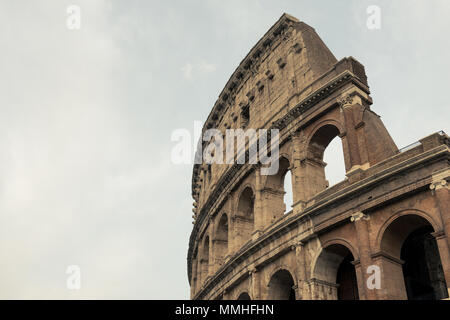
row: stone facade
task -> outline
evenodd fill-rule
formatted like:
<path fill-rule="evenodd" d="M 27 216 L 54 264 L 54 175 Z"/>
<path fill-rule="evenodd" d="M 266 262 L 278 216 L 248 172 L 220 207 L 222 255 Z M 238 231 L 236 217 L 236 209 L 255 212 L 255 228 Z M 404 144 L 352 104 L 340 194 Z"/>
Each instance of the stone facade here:
<path fill-rule="evenodd" d="M 198 164 L 194 166 L 192 185 L 194 224 L 188 250 L 188 272 L 192 299 L 446 299 L 450 285 L 450 198 L 449 191 L 450 169 L 450 138 L 442 132 L 428 136 L 404 150 L 398 149 L 379 117 L 371 108 L 372 103 L 364 66 L 351 57 L 338 61 L 311 27 L 285 13 L 253 48 L 237 68 L 224 88 L 205 123 L 204 129 L 216 128 L 224 133 L 226 129 L 275 128 L 280 130 L 280 167 L 276 175 L 260 175 L 261 166 L 256 164 Z M 335 137 L 341 138 L 346 172 L 345 180 L 329 188 L 325 175 L 324 150 Z M 285 173 L 291 171 L 294 205 L 288 211 L 283 201 Z M 371 288 L 366 284 L 378 273 L 380 277 L 379 287 Z M 208 147 L 208 141 L 203 143 L 203 150 Z"/>

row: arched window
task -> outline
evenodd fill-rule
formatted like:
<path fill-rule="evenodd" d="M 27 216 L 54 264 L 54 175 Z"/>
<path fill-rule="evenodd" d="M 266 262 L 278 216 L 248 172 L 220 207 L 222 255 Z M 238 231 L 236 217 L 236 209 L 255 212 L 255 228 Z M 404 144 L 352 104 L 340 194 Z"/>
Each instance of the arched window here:
<path fill-rule="evenodd" d="M 202 281 L 203 281 L 208 277 L 209 273 L 209 249 L 210 241 L 209 236 L 206 236 L 204 241 L 202 253 L 202 277 Z"/>
<path fill-rule="evenodd" d="M 235 221 L 238 241 L 242 244 L 246 243 L 251 237 L 254 227 L 254 194 L 251 188 L 247 186 L 243 191 L 240 196 L 238 204 L 238 210 Z"/>
<path fill-rule="evenodd" d="M 293 202 L 293 197 L 292 178 L 291 172 L 292 171 L 288 170 L 285 175 L 284 178 L 284 190 L 285 194 L 284 195 L 285 213 L 289 212 L 292 208 Z"/>
<path fill-rule="evenodd" d="M 347 254 L 341 262 L 337 271 L 336 282 L 338 286 L 338 290 L 337 295 L 338 300 L 358 300 L 359 296 L 357 282 L 355 267 L 352 263 L 354 259 L 353 255 L 348 251 Z"/>
<path fill-rule="evenodd" d="M 314 273 L 312 278 L 316 280 L 312 283 L 319 295 L 316 295 L 315 299 L 328 300 L 358 300 L 359 296 L 357 282 L 355 267 L 352 263 L 355 259 L 352 253 L 346 246 L 339 244 L 333 244 L 323 249 L 318 258 L 314 267 Z"/>
<path fill-rule="evenodd" d="M 432 233 L 435 231 L 430 223 L 423 217 L 413 214 L 407 214 L 396 219 L 386 228 L 381 241 L 381 247 L 382 251 L 399 260 L 404 261 L 403 265 L 389 262 L 390 272 L 390 277 L 395 281 L 391 281 L 389 291 L 395 296 L 387 297 L 393 299 L 428 300 L 437 300 L 448 298 L 447 288 L 437 242 Z"/>
<path fill-rule="evenodd" d="M 288 159 L 283 156 L 279 158 L 279 168 L 277 174 L 271 175 L 267 177 L 267 181 L 265 187 L 269 192 L 265 195 L 266 201 L 271 204 L 272 223 L 276 220 L 292 209 L 293 199 L 292 178 L 290 170 L 290 163 Z"/>
<path fill-rule="evenodd" d="M 240 294 L 237 300 L 251 300 L 251 299 L 248 293 L 246 292 L 244 292 Z"/>
<path fill-rule="evenodd" d="M 207 178 L 208 184 L 211 180 L 212 172 L 211 164 L 208 164 L 207 167 Z"/>
<path fill-rule="evenodd" d="M 214 254 L 216 261 L 218 267 L 223 264 L 224 260 L 228 253 L 228 217 L 226 213 L 223 213 L 219 220 L 215 236 L 214 243 L 215 247 L 214 250 Z"/>
<path fill-rule="evenodd" d="M 293 288 L 294 284 L 294 280 L 289 271 L 283 269 L 276 272 L 271 278 L 268 285 L 269 289 L 269 293 L 268 300 L 295 300 L 295 292 Z"/>
<path fill-rule="evenodd" d="M 334 183 L 345 175 L 345 167 L 342 166 L 344 155 L 342 147 L 342 142 L 339 137 L 339 131 L 337 127 L 330 124 L 326 124 L 318 129 L 310 139 L 307 151 L 307 181 L 309 181 L 307 196 L 309 198 L 329 187 L 330 183 L 327 179 L 328 178 Z M 326 151 L 326 159 L 330 165 L 326 172 L 330 176 L 326 176 L 325 168 L 328 164 L 324 161 Z"/>
<path fill-rule="evenodd" d="M 344 156 L 341 139 L 337 135 L 330 143 L 325 150 L 323 159 L 326 164 L 325 171 L 325 175 L 330 187 L 342 181 L 346 178 L 346 172 L 345 167 Z"/>

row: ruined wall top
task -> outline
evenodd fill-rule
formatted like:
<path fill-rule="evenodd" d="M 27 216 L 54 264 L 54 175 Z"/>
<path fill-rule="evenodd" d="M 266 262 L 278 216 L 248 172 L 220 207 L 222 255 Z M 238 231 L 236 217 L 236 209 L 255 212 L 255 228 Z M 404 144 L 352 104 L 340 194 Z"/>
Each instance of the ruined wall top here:
<path fill-rule="evenodd" d="M 342 61 L 338 63 L 335 57 L 320 38 L 312 27 L 287 14 L 283 14 L 280 18 L 256 44 L 242 61 L 233 73 L 218 98 L 203 126 L 203 131 L 214 128 L 223 132 L 227 129 L 248 128 L 267 128 L 273 123 L 287 113 L 300 101 L 316 89 L 318 85 L 324 84 L 339 72 L 330 75 L 330 69 L 336 68 Z M 193 169 L 192 186 L 192 196 L 197 202 L 201 186 L 201 164 L 196 164 Z M 358 76 L 363 83 L 367 84 L 364 68 L 355 59 L 349 63 L 360 68 Z M 201 153 L 207 142 L 201 141 L 202 147 L 197 150 L 196 158 L 201 158 Z M 225 172 L 228 166 L 221 166 L 220 171 Z"/>

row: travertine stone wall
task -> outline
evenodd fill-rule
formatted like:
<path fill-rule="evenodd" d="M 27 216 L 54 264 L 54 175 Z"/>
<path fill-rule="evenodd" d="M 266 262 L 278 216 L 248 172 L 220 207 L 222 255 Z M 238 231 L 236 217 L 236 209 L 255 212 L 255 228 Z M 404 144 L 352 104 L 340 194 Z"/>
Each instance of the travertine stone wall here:
<path fill-rule="evenodd" d="M 450 138 L 443 133 L 431 134 L 406 151 L 398 150 L 380 118 L 371 108 L 372 103 L 364 67 L 352 57 L 338 61 L 311 27 L 288 15 L 283 15 L 249 53 L 234 72 L 218 99 L 205 123 L 204 129 L 218 128 L 224 135 L 226 129 L 280 129 L 280 166 L 277 175 L 264 176 L 258 164 L 199 164 L 194 166 L 192 184 L 194 203 L 194 226 L 190 239 L 188 255 L 188 273 L 192 299 L 235 299 L 249 297 L 253 299 L 338 299 L 347 287 L 341 279 L 343 262 L 350 257 L 356 280 L 355 289 L 358 299 L 407 299 L 401 249 L 410 234 L 426 227 L 432 230 L 430 244 L 436 254 L 428 258 L 434 266 L 442 266 L 435 273 L 434 286 L 446 291 L 450 286 L 450 200 L 449 191 L 450 169 Z M 341 139 L 347 179 L 331 187 L 325 177 L 323 154 L 328 145 L 336 136 Z M 285 175 L 289 170 L 292 176 L 293 208 L 287 208 L 283 201 Z M 382 287 L 372 290 L 366 285 L 370 275 L 367 271 L 372 266 L 379 267 Z M 205 141 L 203 151 L 212 142 Z"/>

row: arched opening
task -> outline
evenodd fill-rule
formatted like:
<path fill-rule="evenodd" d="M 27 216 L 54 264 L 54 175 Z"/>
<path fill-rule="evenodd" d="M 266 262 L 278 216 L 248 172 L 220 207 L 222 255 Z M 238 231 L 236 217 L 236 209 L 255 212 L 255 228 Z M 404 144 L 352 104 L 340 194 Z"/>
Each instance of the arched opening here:
<path fill-rule="evenodd" d="M 276 272 L 271 278 L 269 282 L 268 288 L 269 292 L 268 299 L 271 300 L 295 300 L 294 280 L 289 271 L 283 269 Z"/>
<path fill-rule="evenodd" d="M 263 197 L 271 209 L 271 219 L 270 223 L 283 216 L 284 213 L 289 212 L 292 208 L 293 199 L 292 180 L 290 169 L 290 161 L 285 157 L 279 157 L 279 168 L 277 174 L 268 176 L 266 182 Z"/>
<path fill-rule="evenodd" d="M 344 156 L 341 139 L 337 135 L 329 144 L 326 148 L 324 152 L 324 157 L 323 159 L 326 164 L 325 169 L 325 176 L 328 181 L 329 186 L 332 186 L 346 179 L 346 174 Z"/>
<path fill-rule="evenodd" d="M 386 253 L 400 260 L 400 262 L 390 269 L 391 277 L 397 282 L 391 282 L 389 290 L 395 298 L 415 300 L 435 300 L 448 298 L 448 293 L 441 260 L 436 240 L 432 234 L 434 230 L 431 224 L 424 218 L 417 215 L 411 214 L 402 216 L 394 220 L 385 230 L 381 243 L 381 250 Z"/>
<path fill-rule="evenodd" d="M 344 154 L 342 147 L 342 142 L 339 136 L 339 131 L 337 127 L 330 124 L 326 124 L 318 129 L 310 139 L 307 151 L 306 172 L 306 181 L 308 181 L 308 198 L 312 197 L 316 194 L 324 190 L 329 187 L 330 183 L 326 178 L 330 178 L 333 184 L 341 180 L 345 175 L 345 164 L 343 165 Z M 329 169 L 325 170 L 327 164 L 324 157 L 326 149 L 326 159 L 330 163 Z"/>
<path fill-rule="evenodd" d="M 248 293 L 246 292 L 244 292 L 240 294 L 237 300 L 251 300 L 251 299 Z"/>
<path fill-rule="evenodd" d="M 337 300 L 357 300 L 359 299 L 357 283 L 355 268 L 352 262 L 354 258 L 352 254 L 348 253 L 340 264 L 338 270 L 336 278 L 336 284 L 338 285 Z"/>
<path fill-rule="evenodd" d="M 216 261 L 217 267 L 220 267 L 223 263 L 224 259 L 228 253 L 228 217 L 226 213 L 223 213 L 219 221 L 216 232 L 214 242 L 215 247 L 214 254 Z"/>
<path fill-rule="evenodd" d="M 236 229 L 236 235 L 239 242 L 243 244 L 247 242 L 251 237 L 254 227 L 254 195 L 253 191 L 250 187 L 246 187 L 241 194 L 238 204 L 238 210 L 235 221 Z"/>
<path fill-rule="evenodd" d="M 285 213 L 289 212 L 292 208 L 293 202 L 293 197 L 292 178 L 291 172 L 292 171 L 288 170 L 285 175 L 284 178 L 284 190 L 285 194 L 284 195 Z"/>
<path fill-rule="evenodd" d="M 207 178 L 208 184 L 210 183 L 212 174 L 212 169 L 211 164 L 208 164 L 207 167 Z"/>
<path fill-rule="evenodd" d="M 355 267 L 352 263 L 355 259 L 351 251 L 346 246 L 339 244 L 333 244 L 323 249 L 316 262 L 313 275 L 313 295 L 315 299 L 332 300 L 358 300 L 359 296 L 357 282 Z"/>
<path fill-rule="evenodd" d="M 206 236 L 204 241 L 202 253 L 202 262 L 201 260 L 202 268 L 202 281 L 203 281 L 208 277 L 209 273 L 209 245 L 210 239 L 209 241 L 209 236 Z"/>
<path fill-rule="evenodd" d="M 193 270 L 191 283 L 192 283 L 191 287 L 193 291 L 193 292 L 197 292 L 197 288 L 199 280 L 201 277 L 201 273 L 200 275 L 201 270 L 199 270 L 199 265 L 198 261 L 197 250 L 195 250 L 193 257 Z"/>

